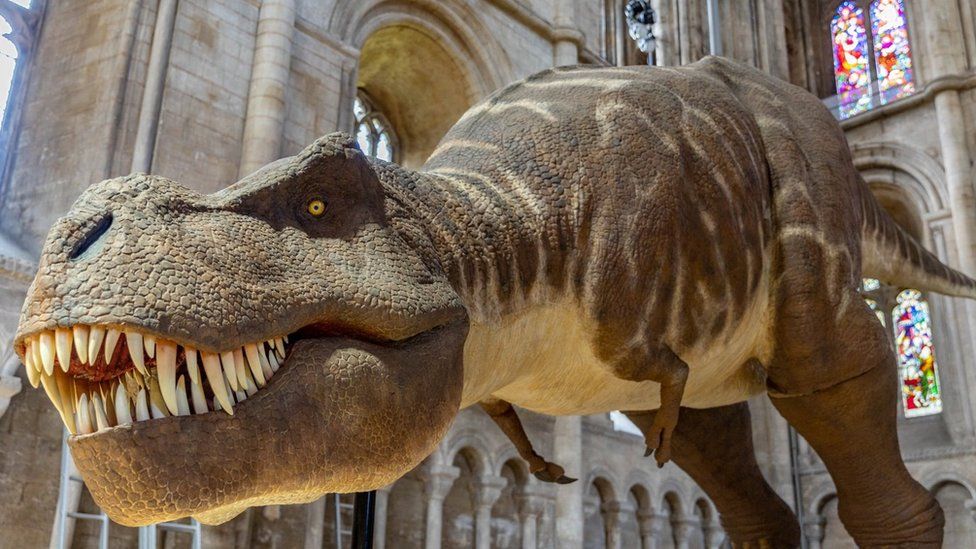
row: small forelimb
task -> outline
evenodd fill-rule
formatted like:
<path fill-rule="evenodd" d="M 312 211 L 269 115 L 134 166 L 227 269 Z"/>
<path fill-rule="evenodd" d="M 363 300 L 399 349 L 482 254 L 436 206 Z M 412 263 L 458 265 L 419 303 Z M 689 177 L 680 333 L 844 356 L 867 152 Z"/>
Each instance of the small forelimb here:
<path fill-rule="evenodd" d="M 535 451 L 529 439 L 515 410 L 510 403 L 499 399 L 487 399 L 479 404 L 511 441 L 519 454 L 529 464 L 529 471 L 539 480 L 561 484 L 573 483 L 577 480 L 566 476 L 563 467 L 547 461 Z"/>

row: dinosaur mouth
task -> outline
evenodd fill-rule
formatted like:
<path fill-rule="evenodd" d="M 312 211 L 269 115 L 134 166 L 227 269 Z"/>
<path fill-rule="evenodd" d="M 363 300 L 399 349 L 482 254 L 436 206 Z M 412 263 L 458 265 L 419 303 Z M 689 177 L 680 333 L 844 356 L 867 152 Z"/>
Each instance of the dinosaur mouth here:
<path fill-rule="evenodd" d="M 92 325 L 76 325 L 30 335 L 23 339 L 23 358 L 29 380 L 34 387 L 42 386 L 72 435 L 85 435 L 161 418 L 216 413 L 233 414 L 235 406 L 263 389 L 284 364 L 291 346 L 287 335 L 250 343 L 221 353 L 198 350 L 187 344 L 169 340 L 122 326 Z"/>

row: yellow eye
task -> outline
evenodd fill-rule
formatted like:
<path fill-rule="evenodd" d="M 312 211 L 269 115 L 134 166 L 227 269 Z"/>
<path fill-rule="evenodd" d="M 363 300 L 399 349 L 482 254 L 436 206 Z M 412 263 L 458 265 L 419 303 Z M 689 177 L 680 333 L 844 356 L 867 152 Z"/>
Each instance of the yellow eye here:
<path fill-rule="evenodd" d="M 308 202 L 307 209 L 308 213 L 316 217 L 321 216 L 325 211 L 325 203 L 321 200 L 315 199 Z"/>

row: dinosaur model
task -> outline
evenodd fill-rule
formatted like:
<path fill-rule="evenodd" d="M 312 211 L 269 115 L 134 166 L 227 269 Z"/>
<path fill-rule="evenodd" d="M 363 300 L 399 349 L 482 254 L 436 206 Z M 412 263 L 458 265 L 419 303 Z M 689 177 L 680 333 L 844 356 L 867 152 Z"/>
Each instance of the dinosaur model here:
<path fill-rule="evenodd" d="M 862 275 L 957 296 L 976 297 L 976 282 L 942 264 L 897 226 L 876 202 L 853 166 L 842 130 L 816 96 L 748 67 L 714 57 L 686 67 L 560 68 L 546 71 L 501 90 L 465 113 L 418 172 L 366 157 L 349 136 L 334 133 L 214 194 L 202 195 L 163 177 L 136 174 L 93 184 L 50 230 L 14 341 L 32 383 L 42 385 L 72 433 L 68 446 L 96 501 L 117 523 L 136 525 L 193 516 L 206 523 L 224 522 L 251 505 L 309 502 L 328 492 L 362 491 L 387 485 L 417 465 L 439 442 L 460 408 L 480 404 L 497 420 L 541 479 L 568 482 L 562 470 L 534 452 L 511 405 L 556 416 L 628 410 L 659 462 L 673 458 L 712 498 L 736 546 L 799 546 L 797 519 L 761 476 L 753 454 L 746 398 L 763 392 L 820 455 L 838 487 L 840 518 L 859 545 L 939 546 L 944 518 L 934 498 L 910 477 L 900 457 L 896 433 L 896 364 L 887 334 L 858 292 Z"/>

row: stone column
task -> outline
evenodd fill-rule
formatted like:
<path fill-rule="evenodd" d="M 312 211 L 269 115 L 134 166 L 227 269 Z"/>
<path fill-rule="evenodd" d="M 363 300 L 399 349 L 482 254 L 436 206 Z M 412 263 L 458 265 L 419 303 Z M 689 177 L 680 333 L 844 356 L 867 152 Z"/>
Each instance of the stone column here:
<path fill-rule="evenodd" d="M 825 534 L 826 519 L 822 517 L 817 516 L 809 518 L 803 523 L 803 533 L 806 538 L 808 549 L 821 549 L 822 544 Z"/>
<path fill-rule="evenodd" d="M 725 533 L 719 522 L 713 522 L 704 526 L 704 543 L 706 549 L 719 549 L 723 544 L 726 538 Z"/>
<path fill-rule="evenodd" d="M 149 61 L 146 71 L 146 79 L 137 127 L 131 168 L 132 172 L 151 172 L 160 113 L 178 5 L 178 0 L 161 0 L 158 6 Z"/>
<path fill-rule="evenodd" d="M 523 487 L 516 499 L 518 505 L 521 528 L 522 549 L 536 549 L 538 541 L 538 523 L 545 510 L 547 499 L 540 486 L 530 484 Z"/>
<path fill-rule="evenodd" d="M 555 66 L 573 65 L 579 63 L 579 45 L 584 37 L 575 27 L 575 2 L 562 1 L 555 4 L 554 24 L 556 28 L 553 35 L 554 61 Z"/>
<path fill-rule="evenodd" d="M 675 541 L 675 549 L 689 549 L 693 533 L 701 528 L 701 523 L 696 517 L 677 517 L 672 521 L 672 525 Z"/>
<path fill-rule="evenodd" d="M 324 518 L 326 507 L 326 495 L 307 505 L 306 510 L 305 536 L 304 549 L 319 549 L 323 546 L 324 536 Z"/>
<path fill-rule="evenodd" d="M 581 548 L 583 544 L 583 482 L 577 482 L 556 486 L 556 546 L 563 548 Z M 556 418 L 553 433 L 553 461 L 564 467 L 568 476 L 579 478 L 584 476 L 582 469 L 582 424 L 580 416 L 564 416 Z"/>
<path fill-rule="evenodd" d="M 643 512 L 638 515 L 639 529 L 642 541 L 642 549 L 656 549 L 662 545 L 661 535 L 668 522 L 668 516 L 660 513 L 647 512 Z"/>
<path fill-rule="evenodd" d="M 289 77 L 295 21 L 295 0 L 263 0 L 260 10 L 250 83 L 241 154 L 240 175 L 245 175 L 280 157 L 286 110 L 286 94 Z"/>
<path fill-rule="evenodd" d="M 454 482 L 460 476 L 460 469 L 454 466 L 431 465 L 426 472 L 425 487 L 427 498 L 425 549 L 440 549 L 441 543 L 443 512 L 443 502 Z"/>
<path fill-rule="evenodd" d="M 504 477 L 493 475 L 483 475 L 477 481 L 475 488 L 475 549 L 491 549 L 491 513 L 493 506 L 501 494 L 502 489 L 507 485 L 507 481 Z"/>
<path fill-rule="evenodd" d="M 606 549 L 622 549 L 622 526 L 626 516 L 635 512 L 634 507 L 628 502 L 613 501 L 603 504 L 601 511 L 603 516 L 606 533 Z"/>
<path fill-rule="evenodd" d="M 385 533 L 387 524 L 388 512 L 388 503 L 389 495 L 393 485 L 389 485 L 376 491 L 376 495 L 374 517 L 374 534 L 373 549 L 385 549 Z"/>

